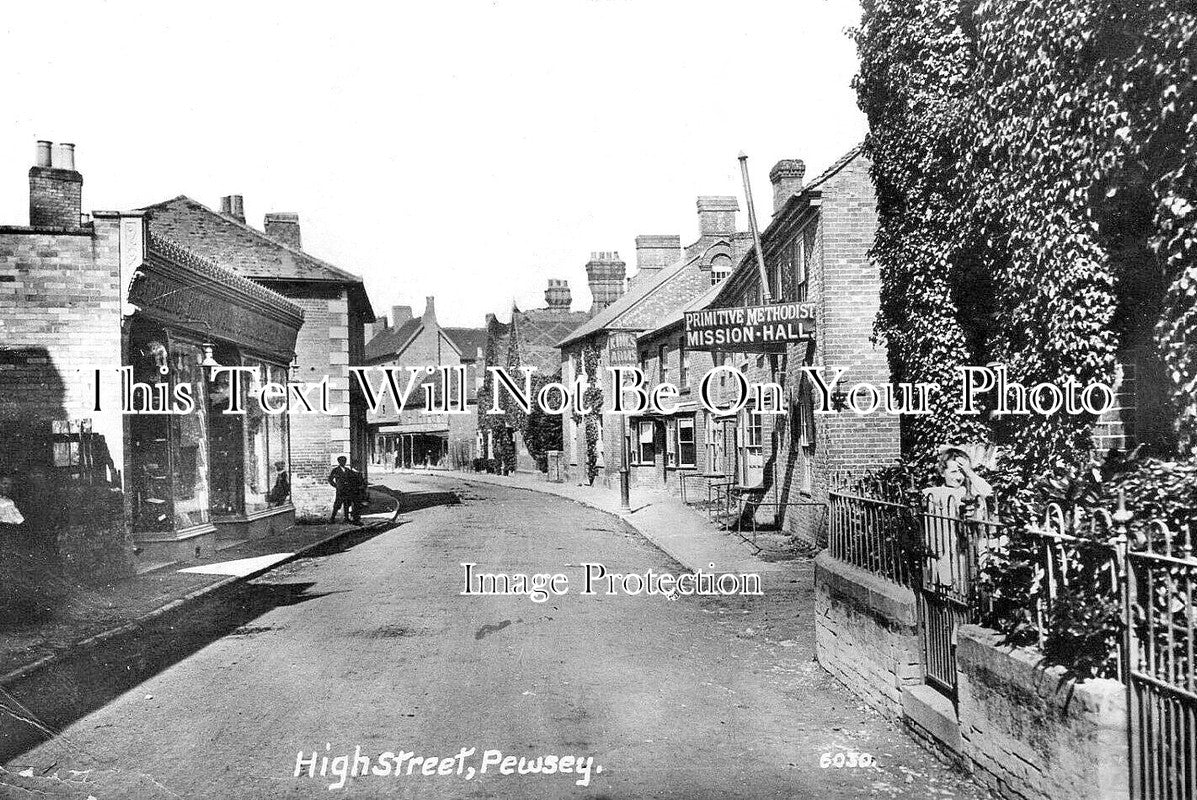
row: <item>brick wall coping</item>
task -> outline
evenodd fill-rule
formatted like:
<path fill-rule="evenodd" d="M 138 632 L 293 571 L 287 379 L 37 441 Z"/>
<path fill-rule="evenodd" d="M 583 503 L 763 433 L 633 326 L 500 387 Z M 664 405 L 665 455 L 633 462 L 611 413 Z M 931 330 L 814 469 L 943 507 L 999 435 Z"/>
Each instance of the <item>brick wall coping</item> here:
<path fill-rule="evenodd" d="M 834 558 L 828 551 L 824 550 L 815 559 L 816 581 L 825 584 L 832 592 L 853 600 L 858 604 L 872 610 L 894 625 L 910 628 L 917 626 L 917 610 L 913 591 L 883 578 Z"/>
<path fill-rule="evenodd" d="M 963 625 L 957 631 L 957 662 L 962 673 L 983 673 L 989 682 L 998 681 L 1033 689 L 1038 696 L 1072 715 L 1085 717 L 1099 727 L 1126 728 L 1126 687 L 1122 682 L 1114 679 L 1095 678 L 1079 681 L 1068 677 L 1062 667 L 1043 667 L 1043 654 L 1031 648 L 1001 645 L 1002 634 L 979 625 Z"/>

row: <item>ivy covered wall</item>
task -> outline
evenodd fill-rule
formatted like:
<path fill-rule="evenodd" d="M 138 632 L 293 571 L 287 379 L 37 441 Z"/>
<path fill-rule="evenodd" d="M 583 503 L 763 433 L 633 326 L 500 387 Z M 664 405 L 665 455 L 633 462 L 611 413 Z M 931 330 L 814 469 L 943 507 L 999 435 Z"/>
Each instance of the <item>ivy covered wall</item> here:
<path fill-rule="evenodd" d="M 1081 465 L 1090 456 L 1093 415 L 962 416 L 956 413 L 957 365 L 1003 362 L 1013 379 L 1028 385 L 1072 377 L 1082 384 L 1118 380 L 1120 353 L 1139 337 L 1146 342 L 1166 391 L 1152 412 L 1175 420 L 1175 427 L 1151 442 L 1157 456 L 1192 455 L 1197 441 L 1197 110 L 1194 53 L 1197 49 L 1197 2 L 1158 1 L 1123 4 L 1094 0 L 980 0 L 865 0 L 862 24 L 855 32 L 862 64 L 855 88 L 872 130 L 866 142 L 878 194 L 880 229 L 873 251 L 884 281 L 877 330 L 887 343 L 894 380 L 940 383 L 944 398 L 931 415 L 904 420 L 903 449 L 916 463 L 928 463 L 938 444 L 963 440 L 993 441 L 1005 452 L 1003 470 L 1012 481 L 1026 481 L 1052 465 Z"/>

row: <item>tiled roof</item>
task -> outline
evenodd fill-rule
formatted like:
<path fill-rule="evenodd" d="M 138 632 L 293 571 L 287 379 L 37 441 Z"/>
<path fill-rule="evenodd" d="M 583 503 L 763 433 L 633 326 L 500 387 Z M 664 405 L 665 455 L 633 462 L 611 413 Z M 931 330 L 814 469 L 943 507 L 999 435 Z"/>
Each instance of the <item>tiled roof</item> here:
<path fill-rule="evenodd" d="M 447 327 L 440 330 L 453 342 L 460 352 L 463 358 L 480 358 L 484 357 L 487 336 L 487 330 L 483 328 L 451 328 Z M 481 350 L 482 356 L 478 355 Z"/>
<path fill-rule="evenodd" d="M 410 340 L 422 326 L 422 317 L 417 317 L 406 321 L 397 327 L 384 330 L 365 343 L 364 358 L 367 362 L 387 359 L 402 351 Z"/>
<path fill-rule="evenodd" d="M 560 355 L 558 343 L 587 318 L 586 312 L 569 312 L 546 309 L 537 309 L 524 312 L 513 311 L 513 323 L 518 336 L 520 364 L 524 366 L 534 366 L 542 376 L 555 373 L 560 369 Z"/>
<path fill-rule="evenodd" d="M 671 312 L 660 320 L 654 328 L 639 334 L 638 338 L 649 338 L 659 332 L 682 322 L 686 311 L 697 311 L 705 308 L 714 301 L 723 287 L 723 282 L 714 284 L 711 288 L 695 299 Z"/>
<path fill-rule="evenodd" d="M 816 188 L 821 184 L 832 177 L 842 169 L 858 155 L 862 152 L 863 143 L 859 143 L 838 159 L 821 174 L 806 184 L 803 188 L 804 190 Z"/>
<path fill-rule="evenodd" d="M 583 339 L 602 330 L 618 330 L 637 329 L 641 326 L 620 326 L 620 318 L 643 300 L 699 259 L 700 255 L 692 258 L 680 260 L 671 266 L 659 270 L 652 280 L 634 285 L 624 295 L 566 336 L 558 343 L 558 347 Z"/>
<path fill-rule="evenodd" d="M 301 251 L 294 249 L 231 217 L 218 213 L 183 194 L 172 199 L 140 209 L 148 212 L 150 232 L 181 243 L 202 255 L 232 266 L 246 276 L 259 279 L 362 283 L 361 278 Z"/>

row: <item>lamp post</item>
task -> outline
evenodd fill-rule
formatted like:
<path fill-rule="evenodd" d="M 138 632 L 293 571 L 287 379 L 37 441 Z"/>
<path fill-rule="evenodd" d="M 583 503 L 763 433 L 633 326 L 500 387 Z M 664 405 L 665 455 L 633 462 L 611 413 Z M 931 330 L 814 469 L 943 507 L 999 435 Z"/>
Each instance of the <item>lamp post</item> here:
<path fill-rule="evenodd" d="M 621 413 L 621 456 L 620 479 L 620 510 L 626 512 L 630 511 L 630 472 L 628 446 L 627 416 Z"/>

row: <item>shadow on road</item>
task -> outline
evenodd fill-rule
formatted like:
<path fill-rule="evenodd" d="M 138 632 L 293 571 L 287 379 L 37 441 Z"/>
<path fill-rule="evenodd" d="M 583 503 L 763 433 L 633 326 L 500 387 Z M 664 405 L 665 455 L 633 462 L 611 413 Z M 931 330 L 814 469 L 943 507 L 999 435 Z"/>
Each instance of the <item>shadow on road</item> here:
<path fill-rule="evenodd" d="M 234 633 L 249 635 L 258 628 L 239 629 L 273 609 L 317 600 L 327 593 L 308 593 L 313 583 L 256 584 L 243 583 L 153 620 L 140 630 L 121 635 L 35 672 L 5 690 L 0 690 L 0 764 L 6 763 L 33 747 L 54 737 L 59 731 L 141 683 L 191 655 L 212 642 Z"/>
<path fill-rule="evenodd" d="M 401 512 L 411 512 L 438 506 L 455 506 L 461 504 L 461 498 L 455 492 L 445 491 L 410 492 L 401 492 Z"/>

